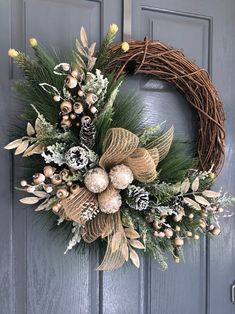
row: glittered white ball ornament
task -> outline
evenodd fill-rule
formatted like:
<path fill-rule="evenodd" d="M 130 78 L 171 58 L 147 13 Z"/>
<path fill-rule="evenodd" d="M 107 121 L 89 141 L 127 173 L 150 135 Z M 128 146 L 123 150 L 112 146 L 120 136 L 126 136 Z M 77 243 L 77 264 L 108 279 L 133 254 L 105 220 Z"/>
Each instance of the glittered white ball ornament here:
<path fill-rule="evenodd" d="M 106 171 L 101 168 L 96 168 L 89 170 L 86 174 L 84 179 L 84 183 L 88 190 L 94 193 L 100 193 L 104 191 L 108 186 L 109 182 L 109 178 L 107 173 L 106 172 Z"/>
<path fill-rule="evenodd" d="M 98 203 L 100 211 L 107 214 L 112 214 L 118 211 L 119 211 L 120 208 L 122 204 L 122 200 L 119 191 L 112 187 L 109 187 L 103 192 L 98 195 Z"/>
<path fill-rule="evenodd" d="M 125 189 L 127 188 L 129 184 L 131 184 L 134 179 L 133 174 L 130 168 L 122 164 L 120 165 L 118 165 L 112 168 L 109 174 L 109 177 L 113 185 L 116 189 L 121 189 L 119 190 Z"/>

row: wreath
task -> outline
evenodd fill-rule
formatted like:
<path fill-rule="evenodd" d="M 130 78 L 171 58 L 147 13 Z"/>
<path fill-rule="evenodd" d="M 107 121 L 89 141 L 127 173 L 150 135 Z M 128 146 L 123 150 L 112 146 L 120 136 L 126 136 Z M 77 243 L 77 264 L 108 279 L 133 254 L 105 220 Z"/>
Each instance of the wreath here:
<path fill-rule="evenodd" d="M 21 180 L 19 189 L 32 194 L 19 200 L 24 204 L 37 204 L 35 210 L 42 213 L 46 212 L 53 217 L 56 228 L 67 232 L 69 237 L 65 253 L 76 247 L 80 247 L 99 241 L 105 248 L 105 254 L 97 270 L 112 270 L 120 267 L 129 259 L 136 267 L 140 266 L 139 254 L 143 252 L 151 254 L 160 264 L 163 270 L 167 268 L 166 252 L 170 252 L 177 263 L 182 256 L 185 240 L 198 240 L 201 234 L 220 235 L 219 215 L 229 216 L 228 208 L 234 200 L 230 193 L 216 192 L 209 189 L 222 166 L 224 159 L 224 111 L 220 100 L 207 72 L 188 60 L 181 51 L 166 46 L 158 41 L 134 41 L 112 44 L 118 29 L 117 25 L 111 24 L 98 52 L 95 49 L 96 43 L 89 45 L 86 33 L 83 26 L 80 31 L 80 40 L 76 40 L 70 59 L 63 61 L 54 53 L 47 52 L 34 38 L 29 39 L 35 55 L 34 59 L 11 48 L 8 53 L 23 72 L 26 79 L 15 82 L 14 89 L 24 102 L 25 109 L 22 116 L 27 120 L 26 135 L 19 137 L 4 147 L 8 149 L 15 149 L 15 155 L 22 155 L 34 161 L 35 172 L 31 180 Z M 150 74 L 174 84 L 184 93 L 187 100 L 197 110 L 198 124 L 198 138 L 195 149 L 190 143 L 174 139 L 174 127 L 167 128 L 160 122 L 146 127 L 142 118 L 145 108 L 140 100 L 134 95 L 123 95 L 121 86 L 126 76 L 131 74 Z"/>

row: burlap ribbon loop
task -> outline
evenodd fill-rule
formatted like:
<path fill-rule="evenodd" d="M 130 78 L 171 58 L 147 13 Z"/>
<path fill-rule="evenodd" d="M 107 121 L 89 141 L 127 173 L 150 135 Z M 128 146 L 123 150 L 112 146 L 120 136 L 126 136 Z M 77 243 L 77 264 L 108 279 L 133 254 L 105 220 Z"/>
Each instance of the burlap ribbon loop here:
<path fill-rule="evenodd" d="M 95 212 L 98 208 L 98 203 L 96 195 L 92 193 L 84 187 L 82 187 L 77 192 L 62 200 L 62 206 L 64 210 L 66 216 L 70 219 L 80 224 L 85 224 L 88 219 L 89 218 L 84 215 L 84 211 L 88 208 L 92 215 L 92 211 Z"/>
<path fill-rule="evenodd" d="M 126 158 L 138 147 L 139 141 L 138 136 L 127 130 L 122 128 L 110 128 L 107 132 L 104 142 L 104 152 L 100 159 L 99 166 L 107 170 L 110 170 L 110 168 L 121 163 Z"/>
<path fill-rule="evenodd" d="M 145 148 L 141 148 L 139 147 L 123 161 L 123 165 L 124 164 L 129 167 L 132 171 L 135 179 L 141 182 L 147 183 L 153 181 L 156 177 L 157 174 L 156 169 L 156 165 L 150 153 Z"/>

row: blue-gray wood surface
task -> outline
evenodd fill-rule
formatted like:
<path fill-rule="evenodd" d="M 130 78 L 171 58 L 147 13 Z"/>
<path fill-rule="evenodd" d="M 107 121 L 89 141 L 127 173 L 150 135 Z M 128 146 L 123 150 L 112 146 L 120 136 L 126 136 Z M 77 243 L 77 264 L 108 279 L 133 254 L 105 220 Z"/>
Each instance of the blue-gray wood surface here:
<path fill-rule="evenodd" d="M 57 239 L 50 231 L 43 227 L 43 222 L 37 219 L 33 210 L 19 205 L 18 200 L 20 196 L 13 189 L 25 172 L 19 158 L 14 158 L 6 151 L 0 150 L 0 197 L 0 314 L 7 314 L 122 314 L 230 314 L 235 313 L 235 305 L 230 302 L 230 288 L 235 278 L 235 217 L 221 220 L 223 232 L 219 238 L 210 242 L 203 239 L 193 245 L 186 245 L 185 254 L 185 262 L 178 265 L 169 259 L 169 269 L 162 273 L 155 261 L 146 258 L 142 261 L 140 270 L 133 268 L 126 268 L 110 273 L 97 273 L 94 269 L 99 259 L 99 253 L 96 248 L 79 255 L 72 254 L 63 255 L 65 244 Z M 188 57 L 210 71 L 215 85 L 224 104 L 227 117 L 226 126 L 227 132 L 226 147 L 227 155 L 224 168 L 216 185 L 235 194 L 235 170 L 234 166 L 235 152 L 235 67 L 234 63 L 235 47 L 235 0 L 229 0 L 141 0 L 132 0 L 132 39 L 142 39 L 147 36 L 184 50 Z M 7 56 L 7 49 L 11 47 L 29 52 L 27 41 L 29 37 L 35 37 L 43 43 L 65 52 L 77 36 L 82 25 L 86 28 L 90 39 L 99 43 L 110 23 L 117 23 L 120 27 L 120 34 L 118 40 L 122 39 L 123 4 L 121 0 L 0 0 L 0 88 L 0 144 L 1 148 L 10 140 L 9 133 L 14 118 L 22 110 L 10 90 L 11 83 L 20 75 Z M 164 120 L 175 125 L 177 135 L 190 139 L 194 139 L 196 127 L 196 117 L 182 95 L 175 89 L 162 82 L 150 77 L 137 77 L 128 79 L 123 90 L 133 90 L 141 95 L 149 111 L 148 117 L 149 123 Z"/>

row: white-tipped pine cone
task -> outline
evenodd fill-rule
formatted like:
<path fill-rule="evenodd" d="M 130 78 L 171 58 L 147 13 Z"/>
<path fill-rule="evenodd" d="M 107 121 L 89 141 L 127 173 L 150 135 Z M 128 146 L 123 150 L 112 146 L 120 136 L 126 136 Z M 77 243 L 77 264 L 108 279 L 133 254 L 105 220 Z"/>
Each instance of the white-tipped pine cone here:
<path fill-rule="evenodd" d="M 109 187 L 103 192 L 98 195 L 98 202 L 100 211 L 107 214 L 112 214 L 118 211 L 119 211 L 120 208 L 122 204 L 122 201 L 121 196 L 118 190 L 114 189 L 113 187 Z"/>
<path fill-rule="evenodd" d="M 128 191 L 127 204 L 132 208 L 141 211 L 147 209 L 147 208 L 149 205 L 149 194 L 144 188 L 133 185 L 131 185 L 128 187 Z"/>
<path fill-rule="evenodd" d="M 75 170 L 80 170 L 86 167 L 88 163 L 89 159 L 88 161 L 87 153 L 85 149 L 79 146 L 76 146 L 71 148 L 66 152 L 65 157 L 66 164 L 72 169 Z"/>
<path fill-rule="evenodd" d="M 109 178 L 107 173 L 106 172 L 106 171 L 101 168 L 96 168 L 89 170 L 86 174 L 84 179 L 84 183 L 88 190 L 94 193 L 100 193 L 104 191 L 108 186 L 109 182 Z"/>
<path fill-rule="evenodd" d="M 121 189 L 119 190 L 125 189 L 127 188 L 129 184 L 131 184 L 134 179 L 133 174 L 130 168 L 122 164 L 120 165 L 118 165 L 112 168 L 109 174 L 110 179 L 113 185 L 116 189 Z"/>

